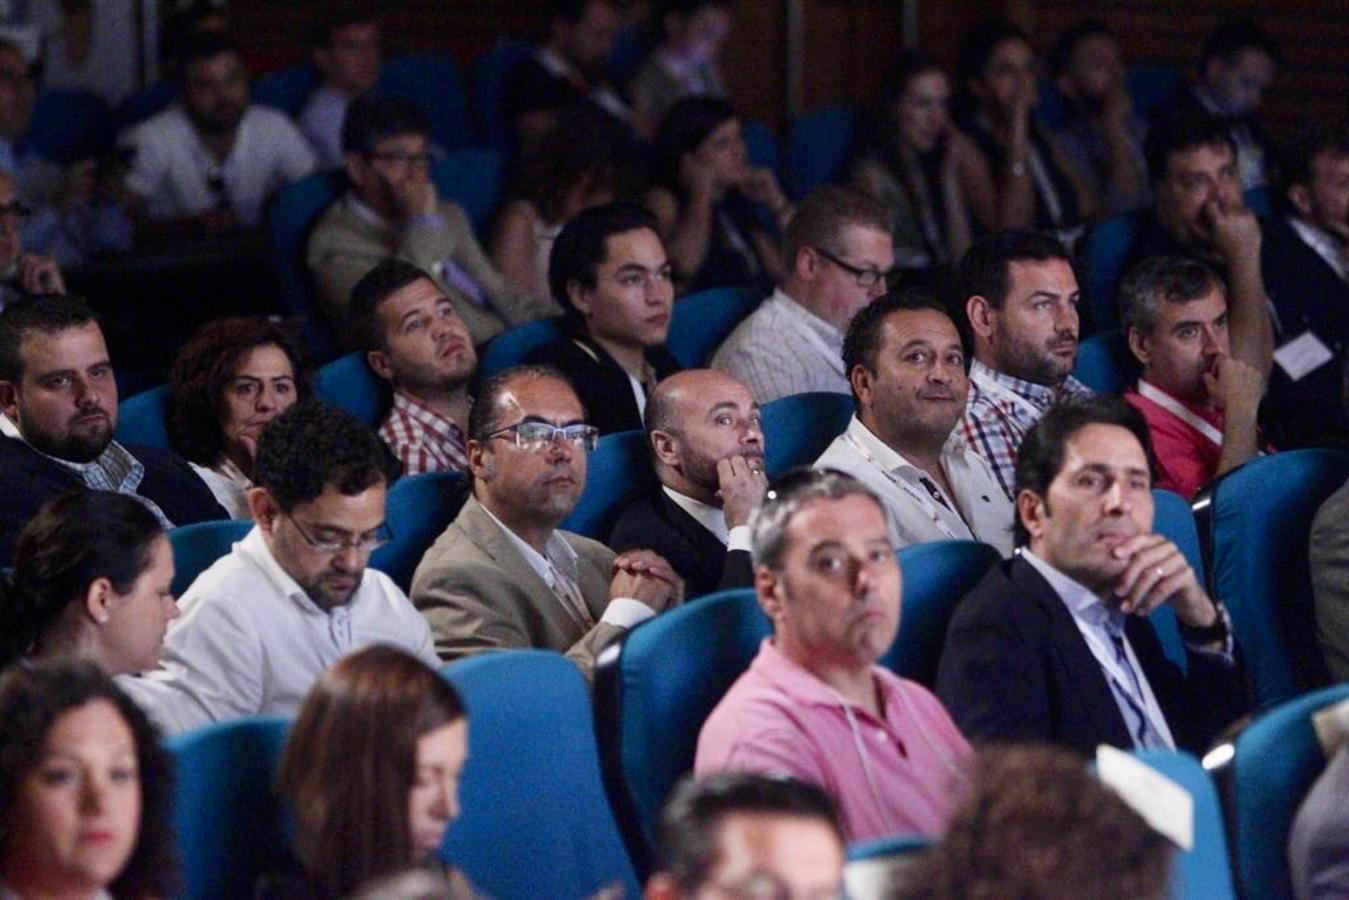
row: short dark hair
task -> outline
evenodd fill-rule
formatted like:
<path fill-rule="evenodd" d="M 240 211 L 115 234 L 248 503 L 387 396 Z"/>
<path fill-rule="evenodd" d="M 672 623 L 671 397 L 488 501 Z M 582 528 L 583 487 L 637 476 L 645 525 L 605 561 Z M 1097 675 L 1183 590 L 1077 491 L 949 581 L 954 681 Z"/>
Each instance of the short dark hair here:
<path fill-rule="evenodd" d="M 231 52 L 242 59 L 242 51 L 238 42 L 230 35 L 216 29 L 195 29 L 184 34 L 174 56 L 185 80 L 187 70 L 196 60 L 209 59 Z"/>
<path fill-rule="evenodd" d="M 225 390 L 242 358 L 255 348 L 273 345 L 281 349 L 290 361 L 294 375 L 297 400 L 302 402 L 313 396 L 312 371 L 308 358 L 293 334 L 283 325 L 261 317 L 229 317 L 205 323 L 178 352 L 172 368 L 168 406 L 167 430 L 172 448 L 187 459 L 207 467 L 217 465 L 225 448 L 225 437 L 221 430 L 221 420 L 225 405 Z"/>
<path fill-rule="evenodd" d="M 571 381 L 566 375 L 551 366 L 541 365 L 519 365 L 496 373 L 478 385 L 468 419 L 468 435 L 471 440 L 482 442 L 497 428 L 497 409 L 502 395 L 513 381 L 529 378 L 552 379 L 561 382 L 574 391 Z"/>
<path fill-rule="evenodd" d="M 738 814 L 775 815 L 819 821 L 830 829 L 842 847 L 845 843 L 836 803 L 820 788 L 787 776 L 728 771 L 713 774 L 700 779 L 686 778 L 677 786 L 663 809 L 658 827 L 658 853 L 660 869 L 675 881 L 683 892 L 691 896 L 704 885 L 721 854 L 720 831 L 725 818 Z"/>
<path fill-rule="evenodd" d="M 652 137 L 649 152 L 652 182 L 680 196 L 685 194 L 681 176 L 681 163 L 685 156 L 695 151 L 722 124 L 741 117 L 735 107 L 722 98 L 704 95 L 695 95 L 676 101 L 662 117 Z"/>
<path fill-rule="evenodd" d="M 273 419 L 263 431 L 258 445 L 254 481 L 268 491 L 285 513 L 320 496 L 330 484 L 346 496 L 356 495 L 376 485 L 392 481 L 396 466 L 374 432 L 348 412 L 311 400 L 291 407 Z"/>
<path fill-rule="evenodd" d="M 316 18 L 310 33 L 310 45 L 312 49 L 320 49 L 329 47 L 338 31 L 353 26 L 372 24 L 378 24 L 378 18 L 373 4 L 362 0 L 346 0 L 339 2 L 331 0 Z"/>
<path fill-rule="evenodd" d="M 891 217 L 882 204 L 863 192 L 839 185 L 827 184 L 815 188 L 804 198 L 786 227 L 783 237 L 783 266 L 789 273 L 795 268 L 797 256 L 804 247 L 821 248 L 836 255 L 844 255 L 847 251 L 843 245 L 844 233 L 849 227 L 859 226 L 889 235 L 891 231 Z"/>
<path fill-rule="evenodd" d="M 1281 167 L 1286 188 L 1295 185 L 1308 186 L 1312 179 L 1312 165 L 1317 156 L 1328 154 L 1336 158 L 1349 156 L 1349 130 L 1342 126 L 1309 125 L 1300 128 L 1286 145 Z"/>
<path fill-rule="evenodd" d="M 1126 332 L 1132 328 L 1149 335 L 1155 327 L 1158 307 L 1163 302 L 1182 304 L 1205 297 L 1214 287 L 1225 292 L 1224 282 L 1215 270 L 1205 263 L 1192 257 L 1176 255 L 1159 255 L 1146 258 L 1134 266 L 1126 275 L 1120 286 L 1120 314 L 1122 326 Z"/>
<path fill-rule="evenodd" d="M 960 263 L 959 282 L 962 300 L 976 295 L 984 297 L 994 309 L 1003 309 L 1010 286 L 1010 265 L 1015 262 L 1061 260 L 1072 266 L 1071 257 L 1062 244 L 1050 234 L 1026 230 L 1005 230 L 991 233 L 974 244 L 965 254 Z"/>
<path fill-rule="evenodd" d="M 94 701 L 110 702 L 132 733 L 137 759 L 137 776 L 141 794 L 140 829 L 130 859 L 108 889 L 116 897 L 167 897 L 177 894 L 179 872 L 171 815 L 174 775 L 173 760 L 161 744 L 159 732 L 138 705 L 92 663 L 80 661 L 28 661 L 8 667 L 0 676 L 0 823 L 0 842 L 6 841 L 25 780 L 42 762 L 47 735 L 61 716 Z"/>
<path fill-rule="evenodd" d="M 568 295 L 568 285 L 574 281 L 589 289 L 595 288 L 598 268 L 608 256 L 607 240 L 612 236 L 642 229 L 658 232 L 658 225 L 653 215 L 641 206 L 629 203 L 611 203 L 584 210 L 567 223 L 557 237 L 550 252 L 548 278 L 551 294 L 573 322 L 581 318 Z"/>
<path fill-rule="evenodd" d="M 429 124 L 424 114 L 409 101 L 400 97 L 371 93 L 355 99 L 347 108 L 341 131 L 341 149 L 344 154 L 355 153 L 367 159 L 374 155 L 380 142 L 388 138 L 406 134 L 429 136 Z"/>
<path fill-rule="evenodd" d="M 1062 468 L 1068 441 L 1081 429 L 1093 424 L 1112 425 L 1126 429 L 1138 440 L 1151 467 L 1154 456 L 1149 429 L 1141 413 L 1116 395 L 1094 395 L 1064 400 L 1052 406 L 1029 430 L 1017 451 L 1014 481 L 1014 498 L 1026 489 L 1044 498 L 1047 494 L 1049 486 Z M 1019 547 L 1029 543 L 1029 534 L 1017 513 L 1014 525 L 1014 544 Z"/>
<path fill-rule="evenodd" d="M 1212 58 L 1220 58 L 1225 62 L 1231 62 L 1238 53 L 1244 50 L 1251 49 L 1264 53 L 1276 66 L 1282 63 L 1280 48 L 1269 33 L 1249 19 L 1238 19 L 1221 23 L 1212 30 L 1205 39 L 1200 56 L 1201 71 Z"/>
<path fill-rule="evenodd" d="M 873 373 L 877 371 L 883 325 L 892 313 L 903 311 L 932 310 L 950 319 L 950 313 L 937 299 L 930 287 L 915 285 L 887 293 L 873 300 L 854 315 L 846 332 L 842 353 L 845 377 L 851 381 L 852 372 L 859 365 Z M 855 391 L 852 391 L 855 403 L 859 402 Z M 951 320 L 958 335 L 960 331 Z"/>
<path fill-rule="evenodd" d="M 20 353 L 21 345 L 28 332 L 38 331 L 48 335 L 54 335 L 66 330 L 83 326 L 97 320 L 92 310 L 82 297 L 72 294 L 61 295 L 43 294 L 16 300 L 6 305 L 0 315 L 0 380 L 16 382 L 23 377 L 23 365 Z"/>
<path fill-rule="evenodd" d="M 1116 37 L 1115 32 L 1099 19 L 1093 18 L 1086 18 L 1073 25 L 1060 34 L 1048 54 L 1048 61 L 1051 78 L 1056 78 L 1071 66 L 1073 55 L 1081 42 L 1092 37 L 1107 37 L 1112 39 Z"/>
<path fill-rule="evenodd" d="M 397 291 L 424 279 L 436 284 L 432 276 L 416 265 L 401 259 L 390 257 L 382 260 L 359 280 L 353 288 L 347 315 L 350 329 L 361 349 L 371 351 L 386 349 L 386 335 L 378 320 L 378 310 L 381 304 Z"/>
<path fill-rule="evenodd" d="M 1159 118 L 1149 130 L 1144 142 L 1144 153 L 1150 181 L 1159 182 L 1166 177 L 1168 164 L 1172 155 L 1203 147 L 1226 146 L 1235 156 L 1237 149 L 1229 128 L 1223 121 L 1202 110 L 1182 108 Z"/>
<path fill-rule="evenodd" d="M 1019 40 L 1034 50 L 1035 46 L 1026 32 L 1005 19 L 995 18 L 979 22 L 967 30 L 961 42 L 958 59 L 957 72 L 963 84 L 968 81 L 981 79 L 989 60 L 999 45 L 1008 40 Z"/>

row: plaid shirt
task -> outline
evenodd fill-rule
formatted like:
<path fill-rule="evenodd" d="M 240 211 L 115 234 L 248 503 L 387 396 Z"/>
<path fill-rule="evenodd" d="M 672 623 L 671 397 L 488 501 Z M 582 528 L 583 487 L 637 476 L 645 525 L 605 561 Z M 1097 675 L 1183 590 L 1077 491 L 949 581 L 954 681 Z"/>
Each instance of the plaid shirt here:
<path fill-rule="evenodd" d="M 961 427 L 967 440 L 976 451 L 989 461 L 999 482 L 1009 499 L 1013 499 L 1014 469 L 1017 450 L 1026 434 L 1043 413 L 1056 402 L 1074 396 L 1087 396 L 1093 392 L 1070 375 L 1057 389 L 1019 379 L 993 370 L 976 360 L 971 363 L 969 395 Z M 974 379 L 980 375 L 996 383 L 1038 411 L 1035 415 L 1010 398 L 985 391 Z"/>
<path fill-rule="evenodd" d="M 379 431 L 379 435 L 403 465 L 405 474 L 445 471 L 464 471 L 468 464 L 465 432 L 459 425 L 404 392 L 395 390 L 393 397 L 393 404 Z"/>

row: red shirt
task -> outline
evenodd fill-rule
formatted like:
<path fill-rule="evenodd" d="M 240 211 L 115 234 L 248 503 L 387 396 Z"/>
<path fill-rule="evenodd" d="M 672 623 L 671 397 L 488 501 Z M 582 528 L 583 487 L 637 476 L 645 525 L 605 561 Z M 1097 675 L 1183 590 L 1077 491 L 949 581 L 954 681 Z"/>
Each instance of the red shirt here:
<path fill-rule="evenodd" d="M 1190 501 L 1214 477 L 1221 453 L 1221 443 L 1204 434 L 1202 430 L 1153 400 L 1143 396 L 1133 387 L 1124 392 L 1124 399 L 1141 412 L 1149 427 L 1159 470 L 1156 487 L 1172 491 Z M 1220 440 L 1225 420 L 1221 410 L 1201 406 L 1173 397 L 1154 385 L 1148 384 L 1151 389 L 1165 395 L 1215 430 Z"/>

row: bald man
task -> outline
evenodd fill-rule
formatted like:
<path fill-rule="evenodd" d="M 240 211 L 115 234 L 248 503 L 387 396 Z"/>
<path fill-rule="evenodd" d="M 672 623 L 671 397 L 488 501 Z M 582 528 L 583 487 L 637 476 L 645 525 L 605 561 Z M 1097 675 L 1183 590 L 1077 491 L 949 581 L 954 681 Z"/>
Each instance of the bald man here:
<path fill-rule="evenodd" d="M 627 506 L 615 526 L 609 545 L 618 552 L 639 548 L 651 549 L 665 558 L 684 580 L 688 598 L 729 588 L 752 586 L 753 575 L 749 552 L 748 519 L 766 491 L 760 408 L 750 390 L 736 378 L 712 369 L 696 369 L 674 374 L 661 381 L 650 396 L 644 416 L 654 469 L 661 486 Z"/>

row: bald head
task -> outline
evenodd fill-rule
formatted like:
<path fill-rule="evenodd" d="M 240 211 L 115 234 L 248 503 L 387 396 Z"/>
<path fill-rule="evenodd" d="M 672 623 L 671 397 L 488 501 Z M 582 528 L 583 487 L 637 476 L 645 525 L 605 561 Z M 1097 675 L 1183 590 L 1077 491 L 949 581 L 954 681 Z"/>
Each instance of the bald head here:
<path fill-rule="evenodd" d="M 763 445 L 759 406 L 749 389 L 734 377 L 712 369 L 695 369 L 677 373 L 661 381 L 649 398 L 646 413 L 646 428 L 651 442 L 655 469 L 661 484 L 711 505 L 719 505 L 717 464 L 720 460 L 736 456 L 744 457 L 754 468 L 763 469 Z"/>

